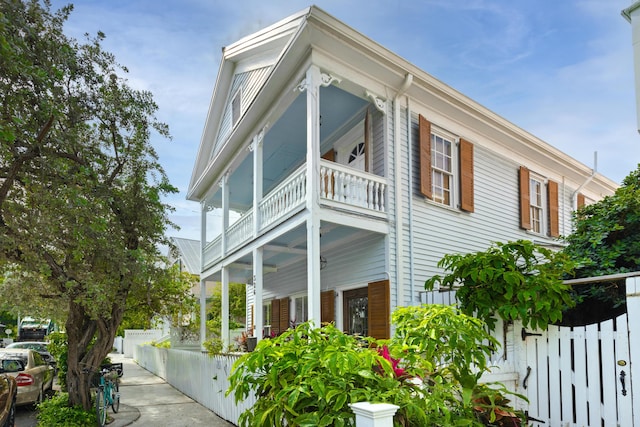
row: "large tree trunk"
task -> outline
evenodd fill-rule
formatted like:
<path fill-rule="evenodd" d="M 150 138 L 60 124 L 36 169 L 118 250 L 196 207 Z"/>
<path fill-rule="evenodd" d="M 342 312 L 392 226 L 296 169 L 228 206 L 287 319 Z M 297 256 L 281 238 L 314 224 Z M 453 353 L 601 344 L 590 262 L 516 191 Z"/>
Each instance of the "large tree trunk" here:
<path fill-rule="evenodd" d="M 102 362 L 112 350 L 116 331 L 122 320 L 123 308 L 114 303 L 110 318 L 91 319 L 86 315 L 83 307 L 71 301 L 66 326 L 68 345 L 67 374 L 66 379 L 70 405 L 81 405 L 84 409 L 89 411 L 92 407 L 91 396 L 91 378 L 99 369 Z M 94 335 L 96 341 L 91 344 Z"/>

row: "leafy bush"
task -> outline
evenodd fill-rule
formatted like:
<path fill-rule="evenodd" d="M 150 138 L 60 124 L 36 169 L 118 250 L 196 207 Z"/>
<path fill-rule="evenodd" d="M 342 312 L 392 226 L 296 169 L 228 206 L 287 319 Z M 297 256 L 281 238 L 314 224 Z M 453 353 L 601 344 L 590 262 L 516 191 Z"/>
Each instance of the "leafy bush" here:
<path fill-rule="evenodd" d="M 61 332 L 54 332 L 48 335 L 49 344 L 46 346 L 56 361 L 57 367 L 58 384 L 60 385 L 62 391 L 66 391 L 66 379 L 68 367 L 67 363 L 68 351 L 68 343 L 66 334 Z"/>
<path fill-rule="evenodd" d="M 393 320 L 397 325 L 394 338 L 384 341 L 346 335 L 330 324 L 321 328 L 314 328 L 307 321 L 275 338 L 260 341 L 254 351 L 241 357 L 234 365 L 227 394 L 233 393 L 237 403 L 252 393 L 258 398 L 256 404 L 239 417 L 239 426 L 353 426 L 356 419 L 348 404 L 362 401 L 391 403 L 399 406 L 394 423 L 400 426 L 481 426 L 480 413 L 474 408 L 482 406 L 478 403 L 479 378 L 488 368 L 487 357 L 497 342 L 489 336 L 481 321 L 464 315 L 452 307 L 429 305 L 431 306 L 401 308 L 394 313 Z M 497 399 L 493 394 L 488 406 L 481 409 L 488 415 L 511 409 L 502 407 L 499 403 L 509 401 Z"/>
<path fill-rule="evenodd" d="M 83 410 L 81 406 L 69 406 L 68 393 L 57 393 L 52 399 L 45 400 L 38 405 L 37 420 L 38 422 L 37 427 L 92 427 L 97 424 L 96 415 L 93 411 L 88 412 Z"/>
<path fill-rule="evenodd" d="M 213 355 L 222 353 L 223 349 L 223 343 L 222 339 L 218 338 L 211 338 L 211 339 L 204 341 L 203 344 L 204 347 L 210 355 Z"/>
<path fill-rule="evenodd" d="M 444 276 L 435 275 L 425 283 L 425 288 L 431 290 L 438 284 L 451 288 L 458 286 L 456 297 L 460 303 L 461 310 L 468 315 L 474 315 L 484 321 L 493 330 L 497 315 L 505 321 L 521 320 L 524 326 L 546 329 L 549 324 L 561 321 L 563 310 L 575 306 L 575 302 L 572 298 L 570 286 L 563 284 L 563 277 L 573 271 L 574 264 L 567 255 L 561 252 L 554 252 L 524 239 L 512 242 L 495 244 L 486 251 L 466 254 L 447 254 L 439 261 L 438 266 L 450 272 Z"/>

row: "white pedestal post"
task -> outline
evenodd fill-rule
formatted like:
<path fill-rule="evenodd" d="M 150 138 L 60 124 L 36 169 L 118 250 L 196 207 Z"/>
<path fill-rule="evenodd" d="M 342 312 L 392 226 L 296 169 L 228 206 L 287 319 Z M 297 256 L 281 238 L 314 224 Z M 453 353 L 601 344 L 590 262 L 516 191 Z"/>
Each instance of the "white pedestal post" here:
<path fill-rule="evenodd" d="M 356 416 L 356 427 L 393 427 L 393 417 L 400 406 L 384 403 L 378 403 L 374 404 L 367 402 L 360 402 L 349 405 Z"/>

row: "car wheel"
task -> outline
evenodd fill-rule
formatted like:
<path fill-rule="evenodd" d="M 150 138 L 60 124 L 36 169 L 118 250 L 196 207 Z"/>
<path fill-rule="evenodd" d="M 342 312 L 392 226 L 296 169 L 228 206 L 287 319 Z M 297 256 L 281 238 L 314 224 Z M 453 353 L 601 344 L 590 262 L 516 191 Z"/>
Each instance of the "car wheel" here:
<path fill-rule="evenodd" d="M 43 401 L 44 395 L 44 390 L 41 388 L 38 395 L 37 399 L 33 403 L 33 405 L 32 405 L 34 409 L 37 409 L 37 406 Z"/>
<path fill-rule="evenodd" d="M 14 427 L 15 425 L 15 397 L 12 401 L 11 407 L 10 407 L 8 416 L 3 427 Z"/>

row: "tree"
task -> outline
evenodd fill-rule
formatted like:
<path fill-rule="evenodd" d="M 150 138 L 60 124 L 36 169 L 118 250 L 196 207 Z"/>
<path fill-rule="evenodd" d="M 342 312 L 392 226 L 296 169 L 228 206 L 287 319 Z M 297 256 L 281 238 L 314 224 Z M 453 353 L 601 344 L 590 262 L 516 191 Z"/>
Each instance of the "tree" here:
<path fill-rule="evenodd" d="M 640 164 L 637 169 L 628 175 L 614 194 L 606 197 L 595 203 L 583 206 L 573 214 L 574 230 L 566 239 L 567 245 L 563 251 L 568 256 L 576 261 L 577 265 L 575 272 L 575 278 L 595 277 L 612 274 L 637 271 L 640 267 Z M 624 287 L 617 282 L 576 286 L 575 291 L 578 300 L 582 301 L 580 308 L 581 314 L 591 314 L 590 321 L 607 318 L 624 311 L 625 297 Z"/>
<path fill-rule="evenodd" d="M 230 329 L 243 326 L 246 318 L 246 285 L 239 283 L 229 283 L 229 305 Z M 221 334 L 222 314 L 222 289 L 218 285 L 214 290 L 208 305 L 208 319 L 207 323 L 209 330 L 219 337 Z"/>
<path fill-rule="evenodd" d="M 63 34 L 63 25 L 73 9 L 70 5 L 52 13 L 50 0 L 0 0 L 0 265 L 4 274 L 3 291 L 28 283 L 32 301 L 48 301 L 64 312 L 68 347 L 68 366 L 67 383 L 71 405 L 78 404 L 90 409 L 89 381 L 85 368 L 96 368 L 112 348 L 114 337 L 129 301 L 143 301 L 155 312 L 163 302 L 152 299 L 176 278 L 170 270 L 165 269 L 158 247 L 168 243 L 164 237 L 169 221 L 170 207 L 160 200 L 163 196 L 177 191 L 168 181 L 150 141 L 152 133 L 169 138 L 168 126 L 156 120 L 157 106 L 149 92 L 132 89 L 123 77 L 128 71 L 100 46 L 104 36 L 101 32 L 82 43 Z M 179 298 L 189 287 L 178 284 L 171 293 Z"/>

